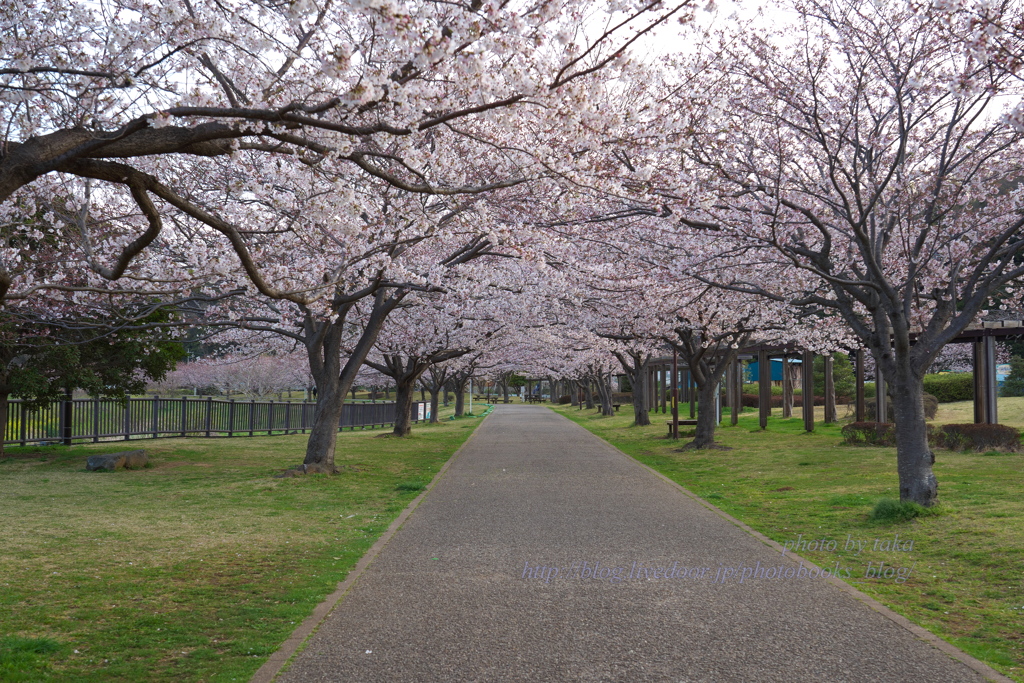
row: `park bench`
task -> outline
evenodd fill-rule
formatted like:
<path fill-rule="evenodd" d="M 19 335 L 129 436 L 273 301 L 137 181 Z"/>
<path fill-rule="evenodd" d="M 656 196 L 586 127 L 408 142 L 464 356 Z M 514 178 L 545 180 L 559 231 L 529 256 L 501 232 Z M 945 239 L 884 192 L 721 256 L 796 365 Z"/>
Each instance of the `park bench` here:
<path fill-rule="evenodd" d="M 679 426 L 696 426 L 698 422 L 696 419 L 681 419 L 677 421 Z M 672 437 L 673 429 L 673 420 L 667 421 L 668 429 L 668 436 Z"/>

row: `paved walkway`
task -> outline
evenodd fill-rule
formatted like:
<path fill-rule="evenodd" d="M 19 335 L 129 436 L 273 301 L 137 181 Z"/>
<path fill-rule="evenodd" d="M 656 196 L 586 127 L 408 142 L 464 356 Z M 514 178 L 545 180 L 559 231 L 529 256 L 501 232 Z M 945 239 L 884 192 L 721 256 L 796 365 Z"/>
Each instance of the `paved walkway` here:
<path fill-rule="evenodd" d="M 280 681 L 303 682 L 561 681 L 854 682 L 975 682 L 987 680 L 824 579 L 720 578 L 719 567 L 800 569 L 798 563 L 686 496 L 677 488 L 546 407 L 500 406 L 487 418 L 445 474 L 336 607 Z M 661 567 L 675 568 L 676 578 L 661 578 Z"/>

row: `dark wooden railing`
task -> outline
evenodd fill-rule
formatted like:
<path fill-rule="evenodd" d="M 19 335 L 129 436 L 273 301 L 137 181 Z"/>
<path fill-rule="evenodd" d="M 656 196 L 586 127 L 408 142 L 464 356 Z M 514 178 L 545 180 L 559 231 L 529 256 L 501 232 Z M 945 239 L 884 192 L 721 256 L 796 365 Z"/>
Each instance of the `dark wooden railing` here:
<path fill-rule="evenodd" d="M 36 411 L 30 410 L 20 399 L 10 400 L 4 444 L 62 443 L 69 446 L 72 442 L 123 440 L 136 438 L 183 437 L 228 437 L 304 433 L 312 426 L 315 403 L 302 401 L 251 401 L 185 397 L 177 398 L 146 397 L 129 399 L 125 405 L 113 400 L 84 398 L 55 402 Z M 395 422 L 395 403 L 391 402 L 345 403 L 338 430 L 384 426 Z M 420 412 L 419 402 L 413 402 L 412 420 L 416 422 Z"/>

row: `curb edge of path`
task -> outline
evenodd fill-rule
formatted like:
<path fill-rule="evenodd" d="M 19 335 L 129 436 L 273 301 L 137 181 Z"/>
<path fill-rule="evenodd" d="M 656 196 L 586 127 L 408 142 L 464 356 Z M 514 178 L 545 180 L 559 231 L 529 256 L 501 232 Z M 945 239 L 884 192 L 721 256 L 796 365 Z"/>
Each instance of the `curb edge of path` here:
<path fill-rule="evenodd" d="M 914 635 L 917 639 L 925 642 L 994 683 L 1014 683 L 1013 679 L 1008 678 L 991 667 L 895 612 L 875 599 L 841 580 L 830 576 L 825 579 L 849 595 Z M 649 471 L 696 502 L 770 547 L 781 552 L 784 550 L 783 546 L 713 505 L 651 467 L 641 462 L 557 411 L 551 411 L 600 440 L 622 456 Z M 822 569 L 816 564 L 788 550 L 786 554 L 810 566 Z"/>
<path fill-rule="evenodd" d="M 281 672 L 310 636 L 313 635 L 362 574 L 382 550 L 462 452 L 473 440 L 489 414 L 483 418 L 463 444 L 448 459 L 423 491 L 413 499 L 364 555 L 359 560 L 343 581 L 335 588 L 291 634 L 250 679 L 250 683 L 271 683 Z"/>

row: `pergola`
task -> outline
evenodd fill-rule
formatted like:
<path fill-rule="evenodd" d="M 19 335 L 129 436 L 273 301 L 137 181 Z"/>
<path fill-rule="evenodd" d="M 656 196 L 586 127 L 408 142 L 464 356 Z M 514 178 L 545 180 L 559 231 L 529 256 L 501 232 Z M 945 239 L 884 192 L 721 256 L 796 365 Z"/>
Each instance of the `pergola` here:
<path fill-rule="evenodd" d="M 816 353 L 801 348 L 796 341 L 785 345 L 760 345 L 744 348 L 725 373 L 726 405 L 731 409 L 731 424 L 737 424 L 742 404 L 742 378 L 741 361 L 758 360 L 759 422 L 762 429 L 766 428 L 771 409 L 771 359 L 783 359 L 783 413 L 786 418 L 792 403 L 790 358 L 799 357 L 803 368 L 813 368 Z M 949 343 L 969 343 L 973 345 L 974 409 L 974 423 L 998 423 L 995 342 L 1000 339 L 1017 338 L 1024 339 L 1024 321 L 1017 319 L 994 320 L 990 318 L 972 324 Z M 691 419 L 696 415 L 696 396 L 688 367 L 677 365 L 673 374 L 673 357 L 653 358 L 648 367 L 649 376 L 650 406 L 665 413 L 671 408 L 671 387 L 678 387 L 680 402 L 689 402 Z M 866 420 L 866 403 L 864 389 L 865 351 L 859 348 L 853 350 L 856 382 L 855 410 L 857 422 Z M 831 380 L 832 360 L 827 354 L 824 358 L 825 387 L 825 422 L 836 422 L 836 402 Z M 803 410 L 805 430 L 814 430 L 813 392 L 813 372 L 801 372 L 802 395 L 812 403 L 812 410 Z M 885 416 L 887 409 L 884 376 L 876 365 L 876 416 Z M 716 406 L 718 421 L 722 419 L 721 406 Z"/>

